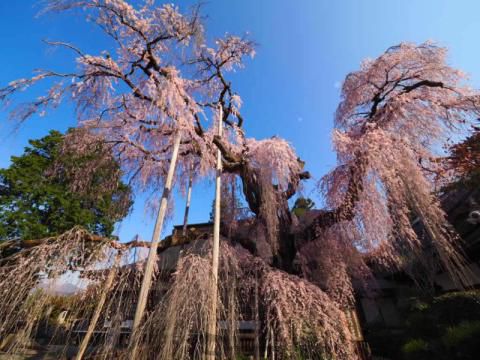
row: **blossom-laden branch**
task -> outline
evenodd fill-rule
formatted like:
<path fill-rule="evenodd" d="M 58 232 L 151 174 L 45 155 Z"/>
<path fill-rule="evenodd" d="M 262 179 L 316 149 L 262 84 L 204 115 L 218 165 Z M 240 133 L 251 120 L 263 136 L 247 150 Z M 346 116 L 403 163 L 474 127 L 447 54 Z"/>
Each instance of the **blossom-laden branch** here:
<path fill-rule="evenodd" d="M 247 38 L 230 35 L 216 41 L 214 47 L 208 47 L 204 40 L 203 29 L 197 6 L 186 16 L 172 5 L 155 6 L 150 1 L 138 9 L 123 0 L 54 0 L 48 2 L 47 11 L 63 11 L 80 8 L 112 39 L 116 50 L 114 54 L 105 51 L 98 55 L 90 55 L 70 43 L 49 40 L 47 44 L 73 52 L 76 57 L 77 70 L 66 73 L 43 71 L 33 78 L 14 81 L 0 91 L 0 100 L 9 101 L 17 91 L 24 90 L 40 81 L 53 81 L 53 86 L 48 95 L 28 104 L 20 105 L 11 115 L 24 120 L 36 113 L 43 113 L 46 107 L 70 99 L 76 106 L 80 125 L 105 142 L 117 156 L 126 174 L 141 188 L 162 186 L 169 160 L 174 133 L 181 132 L 180 169 L 177 173 L 177 178 L 181 183 L 193 166 L 197 177 L 209 175 L 214 167 L 216 147 L 221 150 L 224 171 L 240 176 L 247 201 L 253 212 L 267 219 L 267 209 L 273 209 L 279 204 L 284 214 L 288 209 L 287 200 L 295 194 L 302 179 L 310 178 L 292 147 L 283 140 L 276 137 L 259 141 L 246 137 L 243 129 L 244 119 L 240 111 L 243 102 L 227 78 L 227 73 L 243 67 L 245 58 L 255 56 L 255 43 Z M 214 136 L 213 123 L 203 120 L 208 116 L 214 117 L 219 113 L 226 130 L 223 139 Z M 75 141 L 80 152 L 87 150 L 87 142 Z"/>
<path fill-rule="evenodd" d="M 211 135 L 205 133 L 200 120 L 201 109 L 194 97 L 206 92 L 206 86 L 198 87 L 195 82 L 180 75 L 180 69 L 186 67 L 189 60 L 175 58 L 179 47 L 190 56 L 196 56 L 202 47 L 202 30 L 197 7 L 188 15 L 183 15 L 172 5 L 156 7 L 148 3 L 138 10 L 123 0 L 113 1 L 68 1 L 49 1 L 47 11 L 63 11 L 75 8 L 83 8 L 118 46 L 115 56 L 105 52 L 100 55 L 88 55 L 73 45 L 63 42 L 46 42 L 51 46 L 62 47 L 74 52 L 77 57 L 78 71 L 66 74 L 45 71 L 34 77 L 13 82 L 0 91 L 0 100 L 8 100 L 17 90 L 23 90 L 41 80 L 50 79 L 55 82 L 49 95 L 30 103 L 21 105 L 12 115 L 23 120 L 40 111 L 54 101 L 59 102 L 68 94 L 76 105 L 81 125 L 104 137 L 106 142 L 112 145 L 128 171 L 138 177 L 141 185 L 155 184 L 159 175 L 163 174 L 173 132 L 182 131 L 183 145 L 182 154 L 191 161 L 197 162 L 202 174 L 211 168 L 212 156 L 208 156 L 212 151 Z M 219 54 L 216 58 L 223 59 L 222 68 L 231 69 L 239 59 Z M 225 46 L 222 51 L 229 52 Z"/>
<path fill-rule="evenodd" d="M 133 240 L 129 242 L 120 242 L 114 239 L 104 237 L 90 233 L 79 226 L 77 226 L 62 234 L 45 238 L 37 239 L 14 239 L 2 242 L 0 245 L 0 265 L 4 262 L 11 262 L 13 253 L 23 257 L 30 254 L 30 251 L 40 246 L 44 246 L 68 239 L 81 239 L 81 241 L 90 246 L 94 246 L 96 245 L 118 250 L 124 250 L 132 248 L 143 247 L 148 248 L 151 243 L 138 240 Z"/>
<path fill-rule="evenodd" d="M 399 264 L 404 256 L 416 256 L 429 242 L 435 250 L 441 266 L 465 276 L 462 272 L 463 261 L 458 252 L 458 244 L 447 223 L 446 216 L 434 194 L 435 187 L 434 176 L 424 168 L 434 169 L 439 167 L 437 150 L 443 146 L 453 130 L 460 129 L 480 114 L 480 93 L 464 85 L 464 74 L 446 64 L 446 50 L 429 43 L 419 45 L 401 44 L 389 49 L 377 59 L 364 62 L 360 70 L 348 75 L 342 89 L 342 101 L 337 110 L 336 119 L 337 128 L 334 133 L 334 144 L 338 155 L 340 166 L 322 180 L 322 188 L 330 207 L 335 209 L 321 214 L 315 224 L 320 232 L 329 227 L 333 223 L 343 224 L 353 231 L 359 231 L 356 246 L 366 251 L 375 251 L 378 261 L 389 266 Z M 419 219 L 427 234 L 427 239 L 420 238 L 411 226 L 414 218 Z"/>

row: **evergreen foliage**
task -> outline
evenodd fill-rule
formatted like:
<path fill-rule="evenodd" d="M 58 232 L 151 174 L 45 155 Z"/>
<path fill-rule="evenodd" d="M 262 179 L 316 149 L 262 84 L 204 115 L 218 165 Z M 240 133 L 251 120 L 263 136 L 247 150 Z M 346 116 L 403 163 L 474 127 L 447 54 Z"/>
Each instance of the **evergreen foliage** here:
<path fill-rule="evenodd" d="M 132 202 L 130 188 L 122 182 L 118 163 L 110 156 L 109 160 L 103 162 L 103 166 L 96 167 L 94 172 L 89 175 L 91 188 L 87 191 L 74 191 L 72 185 L 75 181 L 74 177 L 68 169 L 88 166 L 106 151 L 100 145 L 92 148 L 88 154 L 79 155 L 75 153 L 62 151 L 64 137 L 60 132 L 52 130 L 43 138 L 29 141 L 30 145 L 21 156 L 12 156 L 10 167 L 0 170 L 0 241 L 17 238 L 28 239 L 35 239 L 59 234 L 77 225 L 83 226 L 93 233 L 105 236 L 111 235 L 115 223 L 127 214 Z M 111 186 L 100 186 L 107 181 Z"/>

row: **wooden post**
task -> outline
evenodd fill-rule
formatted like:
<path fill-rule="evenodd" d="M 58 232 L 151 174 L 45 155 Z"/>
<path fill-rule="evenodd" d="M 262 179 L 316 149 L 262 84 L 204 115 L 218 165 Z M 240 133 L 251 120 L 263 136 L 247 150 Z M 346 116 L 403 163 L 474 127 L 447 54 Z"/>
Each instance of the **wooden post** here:
<path fill-rule="evenodd" d="M 186 203 L 185 211 L 184 215 L 184 219 L 182 235 L 185 237 L 187 234 L 188 217 L 189 213 L 191 198 L 192 189 L 193 177 L 193 172 L 194 170 L 193 165 L 190 168 L 189 180 L 188 185 Z"/>
<path fill-rule="evenodd" d="M 269 341 L 269 337 L 267 334 L 266 339 L 266 341 L 264 353 L 264 360 L 268 360 L 267 355 L 268 357 L 268 351 Z"/>
<path fill-rule="evenodd" d="M 229 324 L 228 328 L 229 334 L 228 333 L 229 343 L 229 351 L 231 360 L 236 360 L 236 344 L 235 331 L 237 327 L 236 321 L 238 320 L 236 318 L 237 314 L 236 310 L 235 297 L 236 283 L 233 284 L 228 284 L 229 288 L 228 293 L 228 299 L 229 303 L 228 308 L 228 312 Z M 236 282 L 235 278 L 233 281 Z"/>
<path fill-rule="evenodd" d="M 256 268 L 255 272 L 255 276 L 254 299 L 254 324 L 255 322 L 254 334 L 255 338 L 254 339 L 254 359 L 256 360 L 260 360 L 260 341 L 259 326 L 260 322 L 259 317 L 259 307 L 258 290 L 259 292 L 258 285 L 258 272 Z"/>
<path fill-rule="evenodd" d="M 231 217 L 232 218 L 228 219 L 229 224 L 228 233 L 228 238 L 231 239 L 232 235 L 232 229 L 233 225 L 236 220 L 236 209 L 237 211 L 236 205 L 237 205 L 235 200 L 236 200 L 235 192 L 236 188 L 236 183 L 235 178 L 234 176 L 231 182 L 231 209 L 230 208 L 231 213 Z"/>
<path fill-rule="evenodd" d="M 146 306 L 152 278 L 155 262 L 157 259 L 157 253 L 158 243 L 159 243 L 164 220 L 166 214 L 168 201 L 172 186 L 174 174 L 176 166 L 181 138 L 180 133 L 176 133 L 175 136 L 173 150 L 166 181 L 160 204 L 158 215 L 155 223 L 154 230 L 145 269 L 140 292 L 135 313 L 130 340 L 131 351 L 130 358 L 134 359 L 136 358 L 137 346 L 135 343 L 136 331 L 137 331 L 143 316 Z"/>
<path fill-rule="evenodd" d="M 89 343 L 99 319 L 102 310 L 108 293 L 113 283 L 122 254 L 119 250 L 115 257 L 114 263 L 112 267 L 109 272 L 108 276 L 105 282 L 100 298 L 98 302 L 86 333 L 81 343 L 75 359 L 78 360 L 82 360 Z"/>
<path fill-rule="evenodd" d="M 275 360 L 275 337 L 273 329 L 274 328 L 270 329 L 271 337 L 271 360 Z"/>
<path fill-rule="evenodd" d="M 213 236 L 212 265 L 212 270 L 211 293 L 212 299 L 209 323 L 208 324 L 208 338 L 206 360 L 215 360 L 217 329 L 216 330 L 217 322 L 217 305 L 218 283 L 219 250 L 220 230 L 220 216 L 221 184 L 222 162 L 222 157 L 221 152 L 218 148 L 217 153 L 216 176 L 215 199 L 214 227 Z M 222 109 L 220 106 L 219 111 L 219 116 L 217 133 L 220 138 L 222 135 L 222 126 L 223 128 L 222 120 L 223 116 Z"/>

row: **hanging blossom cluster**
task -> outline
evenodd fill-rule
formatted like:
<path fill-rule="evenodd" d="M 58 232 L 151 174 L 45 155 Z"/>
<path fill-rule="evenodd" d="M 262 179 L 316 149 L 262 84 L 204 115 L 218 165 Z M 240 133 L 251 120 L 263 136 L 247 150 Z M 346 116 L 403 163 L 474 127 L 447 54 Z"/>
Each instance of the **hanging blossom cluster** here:
<path fill-rule="evenodd" d="M 358 71 L 348 75 L 342 89 L 342 101 L 337 111 L 336 120 L 337 127 L 333 137 L 340 165 L 337 169 L 323 179 L 322 188 L 331 207 L 344 206 L 344 226 L 354 228 L 358 235 L 355 244 L 362 251 L 374 251 L 377 261 L 387 266 L 403 264 L 413 257 L 420 261 L 420 253 L 429 244 L 435 249 L 436 257 L 444 268 L 462 276 L 462 258 L 458 253 L 457 239 L 447 224 L 446 216 L 434 194 L 433 174 L 437 165 L 438 149 L 446 139 L 446 131 L 457 129 L 480 114 L 477 107 L 480 99 L 477 92 L 463 85 L 464 75 L 446 64 L 446 50 L 429 43 L 418 45 L 404 44 L 391 48 L 376 60 L 366 61 Z M 418 218 L 427 236 L 421 239 L 411 225 Z"/>
<path fill-rule="evenodd" d="M 297 355 L 309 358 L 316 358 L 331 357 L 339 359 L 357 359 L 348 325 L 342 307 L 316 285 L 310 282 L 271 267 L 258 257 L 254 257 L 245 250 L 237 246 L 229 251 L 238 259 L 241 269 L 238 287 L 243 290 L 243 294 L 249 293 L 255 296 L 255 291 L 259 303 L 258 307 L 264 311 L 261 319 L 264 326 L 262 330 L 266 335 L 266 345 L 269 356 L 284 359 L 289 359 Z"/>
<path fill-rule="evenodd" d="M 239 262 L 233 255 L 230 247 L 223 243 L 220 259 L 219 285 L 217 303 L 217 314 L 212 314 L 210 305 L 212 301 L 211 283 L 212 279 L 211 264 L 211 249 L 209 243 L 198 244 L 186 248 L 176 264 L 175 269 L 170 278 L 163 294 L 159 294 L 147 320 L 140 328 L 135 339 L 136 345 L 140 349 L 139 354 L 140 358 L 179 359 L 202 359 L 207 349 L 208 333 L 208 325 L 212 318 L 217 318 L 219 323 L 217 337 L 217 348 L 222 358 L 235 358 L 237 351 L 238 320 L 242 318 L 239 309 L 240 295 L 238 286 L 238 277 L 240 270 Z M 165 256 L 165 261 L 169 261 L 168 254 L 160 254 L 160 262 Z M 157 278 L 158 284 L 162 285 L 161 273 Z"/>
<path fill-rule="evenodd" d="M 221 357 L 236 357 L 239 320 L 258 321 L 259 334 L 266 334 L 266 350 L 269 357 L 288 359 L 297 354 L 314 358 L 329 357 L 348 360 L 356 358 L 347 321 L 341 307 L 324 292 L 311 283 L 273 268 L 238 245 L 234 246 L 225 241 L 221 243 L 217 318 L 219 326 L 217 341 L 217 347 Z M 210 287 L 211 275 L 210 271 L 211 263 L 209 246 L 196 244 L 185 250 L 179 260 L 167 291 L 154 306 L 148 319 L 136 336 L 142 357 L 156 356 L 162 359 L 201 358 L 206 350 L 208 321 L 213 315 L 208 304 L 212 301 Z M 163 341 L 157 342 L 160 337 Z"/>
<path fill-rule="evenodd" d="M 74 228 L 60 236 L 44 239 L 37 247 L 34 240 L 31 248 L 20 251 L 11 256 L 0 258 L 0 303 L 2 307 L 0 318 L 2 325 L 0 329 L 0 337 L 5 340 L 11 332 L 18 334 L 7 350 L 13 352 L 25 346 L 27 340 L 34 337 L 38 324 L 39 319 L 44 316 L 49 307 L 50 296 L 48 290 L 54 288 L 60 281 L 62 276 L 77 269 L 86 269 L 108 258 L 106 251 L 110 241 L 89 234 L 81 228 Z M 72 307 L 72 311 L 82 309 L 87 305 L 79 303 Z"/>
<path fill-rule="evenodd" d="M 316 239 L 307 243 L 301 247 L 296 260 L 298 263 L 303 277 L 319 287 L 328 294 L 329 298 L 333 301 L 342 309 L 347 310 L 355 307 L 355 291 L 369 292 L 371 283 L 373 279 L 370 268 L 366 265 L 362 256 L 355 245 L 357 240 L 361 235 L 355 227 L 347 227 L 340 223 L 318 234 Z"/>
<path fill-rule="evenodd" d="M 338 359 L 353 359 L 357 357 L 353 348 L 353 343 L 348 330 L 348 324 L 344 314 L 332 300 L 315 285 L 302 279 L 276 271 L 269 271 L 262 276 L 263 286 L 260 293 L 266 304 L 267 325 L 272 328 L 270 341 L 275 340 L 279 342 L 278 349 L 281 358 L 291 358 L 296 351 L 317 358 L 332 356 Z"/>
<path fill-rule="evenodd" d="M 318 286 L 274 268 L 239 245 L 233 245 L 226 240 L 221 242 L 217 314 L 211 314 L 211 242 L 200 240 L 184 246 L 182 251 L 172 248 L 165 249 L 159 254 L 158 265 L 149 302 L 149 316 L 134 334 L 134 340 L 130 345 L 138 348 L 138 358 L 181 359 L 203 359 L 208 343 L 208 326 L 213 316 L 218 320 L 217 347 L 220 358 L 234 358 L 238 355 L 240 323 L 243 319 L 257 325 L 256 336 L 265 340 L 265 350 L 269 358 L 288 359 L 300 354 L 305 357 L 353 360 L 356 356 L 344 309 Z M 44 239 L 30 248 L 22 250 L 12 257 L 3 258 L 0 267 L 2 278 L 0 282 L 1 304 L 4 311 L 0 314 L 2 322 L 1 334 L 17 333 L 15 340 L 6 350 L 11 355 L 22 351 L 36 335 L 45 320 L 52 319 L 52 305 L 55 309 L 55 296 L 38 288 L 42 280 L 48 279 L 53 287 L 65 273 L 79 272 L 81 280 L 89 285 L 60 303 L 59 311 L 68 310 L 69 319 L 79 320 L 56 325 L 52 342 L 73 336 L 78 329 L 86 329 L 92 321 L 94 312 L 100 314 L 95 327 L 105 332 L 105 336 L 95 340 L 96 351 L 101 358 L 112 356 L 121 359 L 128 358 L 130 347 L 118 347 L 127 320 L 135 307 L 143 273 L 143 262 L 130 263 L 136 246 L 149 246 L 137 241 L 122 243 L 93 236 L 78 227 L 55 238 Z M 69 346 L 65 345 L 59 352 L 65 353 Z M 100 297 L 105 300 L 98 309 Z M 112 281 L 107 287 L 107 279 L 111 277 Z"/>
<path fill-rule="evenodd" d="M 260 196 L 262 200 L 259 210 L 259 214 L 265 224 L 269 241 L 273 254 L 277 254 L 279 249 L 278 239 L 279 221 L 279 212 L 286 211 L 280 205 L 285 199 L 283 195 L 287 192 L 290 185 L 297 180 L 295 179 L 302 170 L 302 165 L 292 146 L 286 140 L 276 137 L 264 140 L 246 139 L 247 156 L 246 157 L 250 167 L 250 173 L 248 176 L 253 177 L 251 181 L 257 184 L 260 190 Z"/>
<path fill-rule="evenodd" d="M 286 140 L 278 137 L 271 137 L 273 138 L 263 140 L 247 139 L 246 143 L 248 148 L 247 157 L 252 167 L 261 171 L 265 171 L 268 177 L 270 182 L 276 185 L 282 190 L 286 190 L 293 176 L 299 173 L 301 169 L 301 165 L 298 160 L 298 157 L 293 148 Z"/>
<path fill-rule="evenodd" d="M 11 240 L 2 244 L 2 256 L 0 260 L 0 305 L 2 306 L 0 336 L 4 339 L 10 339 L 2 344 L 2 351 L 13 356 L 26 350 L 45 328 L 46 324 L 51 331 L 50 340 L 52 344 L 64 344 L 58 347 L 54 356 L 63 357 L 67 356 L 68 344 L 65 340 L 77 335 L 79 329 L 86 330 L 95 312 L 100 311 L 101 315 L 95 327 L 101 327 L 106 336 L 96 340 L 96 346 L 102 350 L 103 359 L 117 351 L 125 315 L 131 312 L 136 303 L 143 275 L 142 263 L 130 264 L 136 247 L 145 247 L 150 244 L 137 241 L 123 243 L 91 234 L 78 226 L 60 235 L 43 239 L 29 240 Z M 75 291 L 67 296 L 63 292 L 62 287 L 68 283 Z M 66 311 L 67 321 L 63 322 L 57 320 L 58 314 Z M 103 297 L 102 307 L 97 309 L 101 297 Z M 7 253 L 13 251 L 13 255 L 4 256 L 3 251 Z M 111 283 L 107 285 L 109 277 L 113 277 Z M 110 322 L 112 326 L 104 326 L 105 322 Z"/>

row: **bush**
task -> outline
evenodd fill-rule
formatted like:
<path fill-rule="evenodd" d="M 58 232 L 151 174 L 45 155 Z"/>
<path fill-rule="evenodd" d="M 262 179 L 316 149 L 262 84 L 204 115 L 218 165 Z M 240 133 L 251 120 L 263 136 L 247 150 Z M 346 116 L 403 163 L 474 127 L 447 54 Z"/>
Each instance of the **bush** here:
<path fill-rule="evenodd" d="M 480 343 L 478 340 L 480 337 L 480 321 L 465 321 L 456 326 L 454 326 L 447 328 L 446 332 L 442 338 L 442 342 L 445 349 L 445 354 L 449 356 L 450 359 L 477 359 L 480 352 Z"/>
<path fill-rule="evenodd" d="M 476 290 L 474 291 L 469 291 L 450 293 L 437 297 L 433 300 L 432 307 L 435 317 L 441 324 L 448 325 L 455 325 L 465 320 L 480 320 L 480 291 Z"/>
<path fill-rule="evenodd" d="M 381 326 L 370 326 L 365 334 L 374 354 L 378 356 L 383 356 L 393 359 L 422 360 L 427 359 L 448 360 L 460 359 L 464 360 L 471 359 L 478 359 L 480 352 L 480 298 L 480 290 L 450 293 L 428 299 L 413 298 L 409 306 L 403 308 L 403 315 L 404 323 L 401 329 L 392 330 Z"/>
<path fill-rule="evenodd" d="M 428 359 L 432 358 L 439 359 L 477 359 L 480 352 L 480 346 L 478 340 L 480 336 L 480 291 L 467 291 L 446 294 L 436 297 L 429 301 L 425 302 L 416 301 L 411 308 L 406 318 L 406 334 L 416 337 L 404 343 L 401 351 L 406 359 Z"/>
<path fill-rule="evenodd" d="M 426 340 L 420 339 L 411 339 L 405 343 L 402 347 L 402 352 L 405 359 L 420 360 L 426 359 L 430 359 L 429 346 Z"/>
<path fill-rule="evenodd" d="M 442 337 L 443 344 L 448 348 L 452 348 L 458 346 L 479 334 L 480 334 L 480 321 L 475 321 L 471 322 L 463 322 L 459 325 L 447 328 L 446 334 Z"/>

